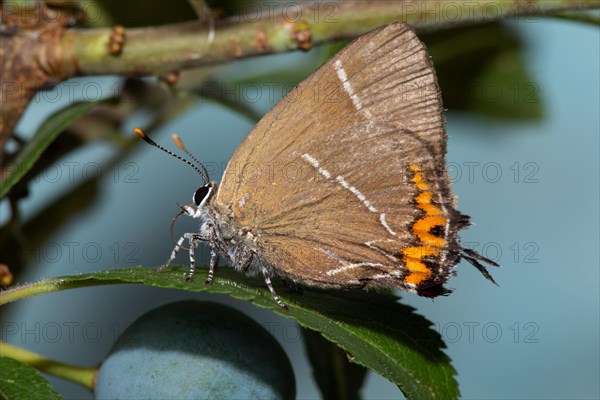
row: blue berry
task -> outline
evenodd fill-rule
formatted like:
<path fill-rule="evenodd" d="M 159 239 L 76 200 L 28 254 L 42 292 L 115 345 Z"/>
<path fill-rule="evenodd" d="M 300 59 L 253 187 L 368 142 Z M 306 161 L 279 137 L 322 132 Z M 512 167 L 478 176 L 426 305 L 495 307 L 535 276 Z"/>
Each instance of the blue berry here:
<path fill-rule="evenodd" d="M 183 301 L 165 305 L 148 312 L 131 324 L 119 338 L 99 370 L 95 389 L 96 399 L 291 399 L 295 397 L 295 381 L 291 365 L 279 343 L 259 324 L 244 314 L 232 308 L 218 303 L 194 301 Z"/>

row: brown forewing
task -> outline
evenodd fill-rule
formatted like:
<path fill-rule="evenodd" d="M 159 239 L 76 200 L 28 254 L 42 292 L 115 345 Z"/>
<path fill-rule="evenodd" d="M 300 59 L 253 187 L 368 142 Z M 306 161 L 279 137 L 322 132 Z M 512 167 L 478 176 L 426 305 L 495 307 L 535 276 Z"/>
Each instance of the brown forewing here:
<path fill-rule="evenodd" d="M 411 225 L 422 213 L 413 202 L 417 192 L 407 166 L 417 164 L 426 172 L 425 179 L 433 190 L 435 202 L 443 203 L 449 214 L 454 212 L 444 161 L 446 142 L 441 101 L 434 71 L 425 49 L 412 30 L 403 24 L 392 24 L 360 37 L 304 81 L 272 109 L 246 137 L 230 161 L 216 198 L 217 207 L 230 210 L 239 226 L 254 231 L 260 250 L 259 256 L 282 274 L 302 283 L 334 287 L 363 284 L 369 280 L 400 278 L 406 273 L 400 250 L 418 242 L 410 230 Z"/>

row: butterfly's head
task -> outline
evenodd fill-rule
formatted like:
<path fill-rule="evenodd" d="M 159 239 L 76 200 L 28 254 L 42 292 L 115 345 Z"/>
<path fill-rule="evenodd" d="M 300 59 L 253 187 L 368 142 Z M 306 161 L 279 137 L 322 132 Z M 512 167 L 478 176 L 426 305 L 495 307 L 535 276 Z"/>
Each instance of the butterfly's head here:
<path fill-rule="evenodd" d="M 183 205 L 179 203 L 177 204 L 180 206 L 181 210 L 180 214 L 184 214 L 192 217 L 193 218 L 200 218 L 205 215 L 210 203 L 212 198 L 216 192 L 217 188 L 217 184 L 214 182 L 208 182 L 197 189 L 194 193 L 192 198 L 193 204 L 189 205 Z"/>
<path fill-rule="evenodd" d="M 209 182 L 200 187 L 194 192 L 193 199 L 194 204 L 200 209 L 206 206 L 210 201 L 216 192 L 217 188 L 217 184 L 214 182 Z"/>

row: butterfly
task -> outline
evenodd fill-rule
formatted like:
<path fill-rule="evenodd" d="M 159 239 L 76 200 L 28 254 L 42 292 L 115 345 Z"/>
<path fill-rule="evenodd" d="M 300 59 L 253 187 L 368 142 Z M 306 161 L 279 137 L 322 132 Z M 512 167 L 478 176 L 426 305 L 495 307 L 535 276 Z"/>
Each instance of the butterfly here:
<path fill-rule="evenodd" d="M 186 233 L 179 238 L 170 258 L 159 270 L 167 269 L 182 247 L 190 252 L 191 266 L 187 278 L 192 279 L 194 272 L 194 249 L 202 242 L 207 243 L 211 254 L 207 283 L 211 283 L 220 257 L 226 258 L 238 271 L 261 274 L 275 301 L 280 307 L 286 307 L 274 290 L 271 278 L 277 276 L 301 285 L 335 289 L 388 287 L 398 288 L 431 297 L 449 293 L 444 285 L 461 259 L 467 260 L 488 279 L 495 283 L 483 263 L 498 264 L 460 245 L 459 231 L 469 225 L 469 217 L 457 211 L 447 172 L 445 159 L 447 140 L 441 95 L 432 63 L 424 45 L 407 24 L 395 23 L 371 31 L 352 42 L 291 91 L 251 130 L 232 156 L 219 185 L 211 181 L 205 168 L 185 147 L 177 135 L 174 140 L 192 161 L 179 156 L 157 144 L 138 128 L 134 132 L 147 142 L 192 166 L 202 178 L 202 184 L 194 194 L 192 204 L 182 206 L 174 220 L 183 215 L 201 220 L 199 232 Z"/>

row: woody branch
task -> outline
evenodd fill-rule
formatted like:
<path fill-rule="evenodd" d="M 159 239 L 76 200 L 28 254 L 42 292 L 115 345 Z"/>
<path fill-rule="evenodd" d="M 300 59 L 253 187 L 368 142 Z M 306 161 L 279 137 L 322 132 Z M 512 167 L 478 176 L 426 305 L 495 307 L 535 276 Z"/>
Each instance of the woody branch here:
<path fill-rule="evenodd" d="M 339 39 L 355 37 L 378 26 L 395 21 L 404 21 L 422 30 L 493 21 L 507 18 L 524 19 L 539 15 L 583 9 L 598 8 L 598 3 L 587 0 L 535 0 L 521 1 L 495 0 L 443 2 L 439 1 L 360 1 L 295 3 L 279 8 L 251 9 L 249 13 L 210 23 L 210 15 L 201 15 L 197 21 L 146 28 L 123 29 L 119 27 L 108 29 L 69 29 L 67 18 L 53 17 L 48 24 L 37 26 L 32 29 L 19 30 L 13 35 L 0 35 L 2 78 L 2 117 L 0 121 L 0 149 L 4 145 L 22 113 L 36 91 L 75 76 L 116 74 L 128 76 L 160 75 L 170 72 L 260 55 L 284 52 L 298 49 L 307 50 L 317 44 Z M 11 10 L 3 5 L 2 23 L 5 28 Z M 48 16 L 48 9 L 42 8 L 42 19 Z"/>

